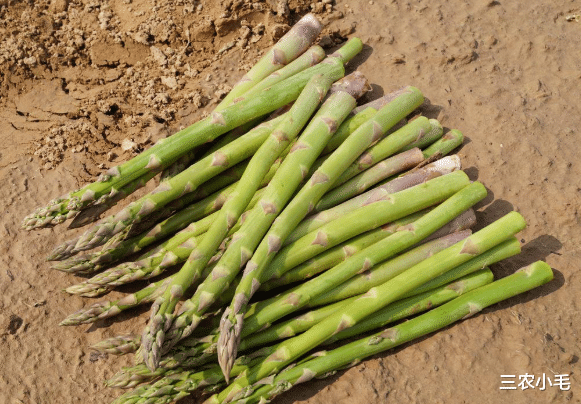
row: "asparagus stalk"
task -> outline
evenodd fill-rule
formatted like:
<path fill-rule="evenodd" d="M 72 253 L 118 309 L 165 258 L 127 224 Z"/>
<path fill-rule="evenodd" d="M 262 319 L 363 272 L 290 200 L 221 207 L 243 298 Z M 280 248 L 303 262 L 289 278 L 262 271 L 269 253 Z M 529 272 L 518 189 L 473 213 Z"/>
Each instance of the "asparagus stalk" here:
<path fill-rule="evenodd" d="M 60 216 L 64 221 L 69 210 L 81 210 L 112 190 L 116 190 L 149 172 L 169 165 L 183 154 L 201 144 L 211 141 L 232 129 L 260 116 L 267 114 L 295 100 L 313 74 L 327 74 L 336 80 L 343 76 L 344 72 L 341 58 L 327 58 L 322 62 L 270 87 L 269 90 L 248 98 L 242 96 L 237 103 L 220 111 L 215 111 L 206 118 L 166 139 L 127 162 L 111 169 L 96 182 L 88 185 L 65 196 L 51 201 L 47 207 L 38 209 L 24 220 L 23 227 L 27 229 L 45 226 Z"/>
<path fill-rule="evenodd" d="M 355 296 L 366 292 L 373 287 L 382 284 L 436 253 L 466 238 L 472 233 L 469 229 L 464 231 L 453 233 L 421 245 L 405 253 L 386 261 L 370 270 L 358 274 L 327 292 L 320 295 L 313 299 L 308 303 L 307 307 L 316 307 L 343 300 L 349 297 Z"/>
<path fill-rule="evenodd" d="M 244 391 L 247 397 L 236 402 L 246 404 L 262 402 L 266 402 L 295 385 L 326 374 L 331 371 L 353 365 L 366 358 L 441 329 L 455 322 L 474 315 L 489 306 L 540 286 L 552 280 L 553 273 L 550 267 L 542 261 L 538 261 L 504 278 L 473 290 L 441 306 L 413 319 L 375 334 L 342 346 L 313 359 L 300 364 L 279 374 L 265 385 L 258 385 Z"/>
<path fill-rule="evenodd" d="M 363 151 L 403 117 L 412 111 L 423 102 L 423 95 L 416 89 L 410 88 L 379 111 L 376 116 L 364 124 L 340 145 L 315 172 L 307 183 L 292 200 L 273 224 L 247 265 L 242 279 L 237 288 L 231 305 L 226 309 L 222 318 L 220 340 L 218 345 L 219 361 L 228 382 L 229 370 L 235 359 L 247 303 L 263 281 L 270 279 L 270 274 L 265 273 L 269 265 L 290 233 L 307 214 L 310 207 L 314 206 L 332 186 L 342 174 Z M 347 84 L 350 89 L 365 88 L 365 83 L 360 77 Z M 354 102 L 342 117 L 341 121 L 354 108 Z M 323 148 L 325 141 L 317 151 L 317 155 Z"/>
<path fill-rule="evenodd" d="M 288 340 L 278 345 L 277 350 L 260 364 L 254 367 L 246 377 L 240 377 L 221 392 L 218 398 L 220 402 L 230 402 L 235 395 L 247 386 L 273 373 L 335 334 L 354 325 L 358 322 L 401 297 L 406 293 L 450 269 L 499 244 L 524 228 L 526 224 L 521 215 L 516 212 L 512 212 L 464 240 L 432 256 L 392 279 L 379 286 L 370 289 L 366 294 L 359 298 L 348 307 L 330 316 L 301 335 Z M 430 216 L 429 212 L 424 218 Z"/>
<path fill-rule="evenodd" d="M 446 155 L 456 148 L 460 146 L 463 142 L 463 135 L 458 129 L 453 129 L 448 132 L 442 137 L 427 148 L 423 151 L 425 159 L 434 158 L 439 158 Z"/>
<path fill-rule="evenodd" d="M 142 341 L 144 361 L 150 369 L 154 369 L 159 362 L 160 352 L 164 339 L 165 333 L 173 321 L 173 312 L 178 301 L 192 281 L 197 278 L 228 232 L 236 223 L 250 201 L 264 175 L 268 172 L 268 168 L 304 126 L 328 90 L 333 80 L 330 76 L 315 75 L 310 81 L 289 111 L 281 122 L 252 158 L 231 199 L 226 202 L 220 211 L 218 216 L 204 236 L 199 246 L 193 250 L 171 287 L 167 289 L 163 296 L 157 299 L 152 308 L 150 321 L 143 334 Z"/>
<path fill-rule="evenodd" d="M 422 151 L 418 148 L 413 148 L 391 157 L 387 158 L 335 188 L 326 194 L 326 201 L 333 201 L 331 203 L 339 204 L 359 194 L 377 183 L 401 172 L 412 168 L 421 163 L 424 159 Z"/>
<path fill-rule="evenodd" d="M 304 237 L 297 243 L 282 250 L 278 255 L 288 256 L 291 250 L 298 256 L 298 261 L 301 262 L 331 247 L 367 230 L 377 227 L 439 202 L 453 194 L 467 185 L 469 181 L 465 174 L 461 172 L 456 172 L 440 178 L 436 178 L 422 185 L 391 195 L 389 202 L 382 203 L 380 202 L 361 208 L 323 228 Z M 196 314 L 184 305 L 170 332 L 173 341 L 177 341 L 188 335 L 189 324 L 196 321 Z M 454 216 L 446 216 L 444 222 L 436 220 L 431 224 L 436 223 L 440 224 L 422 238 L 428 235 L 460 213 L 461 211 Z M 289 308 L 288 302 L 293 308 L 294 294 L 279 307 Z M 457 206 L 463 206 L 465 211 L 468 207 L 460 202 Z M 394 253 L 401 251 L 396 248 Z M 323 276 L 332 271 L 327 271 Z"/>
<path fill-rule="evenodd" d="M 216 109 L 220 111 L 232 103 L 238 101 L 238 98 L 247 92 L 272 73 L 291 62 L 304 52 L 309 47 L 319 34 L 323 28 L 321 24 L 313 14 L 309 13 L 299 20 L 238 82 Z M 270 84 L 278 84 L 275 82 Z"/>
<path fill-rule="evenodd" d="M 278 287 L 305 280 L 337 265 L 352 255 L 392 234 L 400 227 L 410 223 L 416 220 L 427 212 L 421 211 L 389 224 L 367 232 L 333 248 L 328 250 L 305 262 L 285 272 L 284 266 L 281 271 L 277 271 L 269 280 L 261 286 L 261 290 L 268 291 Z M 452 233 L 469 229 L 475 225 L 476 219 L 473 209 L 469 209 L 424 240 L 426 242 L 443 236 Z"/>
<path fill-rule="evenodd" d="M 301 222 L 289 237 L 287 243 L 296 241 L 297 239 L 331 221 L 343 216 L 356 207 L 363 206 L 385 199 L 391 194 L 423 183 L 429 180 L 452 172 L 460 169 L 460 160 L 458 156 L 449 156 L 430 164 L 419 170 L 388 182 L 347 201 L 337 205 L 338 199 L 331 197 L 325 197 L 316 205 L 314 211 L 319 212 L 310 216 Z M 341 191 L 349 192 L 348 189 L 343 188 Z"/>
<path fill-rule="evenodd" d="M 206 158 L 200 160 L 178 175 L 162 183 L 150 193 L 130 204 L 118 213 L 103 220 L 81 236 L 75 247 L 75 251 L 81 251 L 93 248 L 101 245 L 111 237 L 124 230 L 126 226 L 138 222 L 180 196 L 192 191 L 202 184 L 226 169 L 246 159 L 255 153 L 272 131 L 278 120 L 274 120 L 260 125 L 245 135 L 233 141 Z"/>
<path fill-rule="evenodd" d="M 321 151 L 338 126 L 352 109 L 355 105 L 355 100 L 349 93 L 341 91 L 334 94 L 326 101 L 301 136 L 292 151 L 287 157 L 266 190 L 258 205 L 250 212 L 247 220 L 235 235 L 232 243 L 229 247 L 215 270 L 216 275 L 206 280 L 193 297 L 183 305 L 183 309 L 191 311 L 197 318 L 204 311 L 207 304 L 224 291 L 237 273 L 245 264 L 270 226 L 303 179 L 304 175 Z M 198 322 L 195 318 L 188 326 L 188 334 L 196 327 Z"/>
<path fill-rule="evenodd" d="M 428 147 L 435 142 L 441 138 L 443 134 L 443 128 L 439 121 L 435 119 L 429 119 L 431 130 L 425 134 L 425 135 L 401 149 L 402 152 L 415 148 L 423 149 Z M 444 153 L 442 156 L 446 155 L 448 153 Z"/>

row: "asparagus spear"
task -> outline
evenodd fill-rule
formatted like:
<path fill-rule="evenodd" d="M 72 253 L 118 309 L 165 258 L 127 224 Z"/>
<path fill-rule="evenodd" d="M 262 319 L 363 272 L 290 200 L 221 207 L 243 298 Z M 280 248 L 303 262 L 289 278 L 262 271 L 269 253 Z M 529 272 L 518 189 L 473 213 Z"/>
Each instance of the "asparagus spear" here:
<path fill-rule="evenodd" d="M 403 152 L 412 149 L 416 147 L 422 149 L 428 147 L 435 142 L 441 138 L 443 133 L 443 128 L 439 121 L 435 119 L 429 119 L 429 121 L 432 129 L 419 139 L 409 144 L 400 150 Z M 442 156 L 446 155 L 448 153 L 444 153 Z"/>
<path fill-rule="evenodd" d="M 246 398 L 236 401 L 240 404 L 261 403 L 267 402 L 279 394 L 299 383 L 305 382 L 315 377 L 320 377 L 331 371 L 353 365 L 365 358 L 392 348 L 443 328 L 455 322 L 474 315 L 489 306 L 540 286 L 552 280 L 553 272 L 547 264 L 541 261 L 537 261 L 529 266 L 521 269 L 515 273 L 492 283 L 475 289 L 441 306 L 413 319 L 375 334 L 342 346 L 308 361 L 302 363 L 295 367 L 279 373 L 272 381 L 268 381 L 265 385 L 259 383 L 251 389 L 244 390 Z"/>
<path fill-rule="evenodd" d="M 384 262 L 368 271 L 358 274 L 334 288 L 310 300 L 306 307 L 316 307 L 343 300 L 366 292 L 373 287 L 382 284 L 436 253 L 466 238 L 472 233 L 469 229 L 464 231 L 453 233 L 442 237 L 414 248 L 407 252 Z"/>
<path fill-rule="evenodd" d="M 432 256 L 392 279 L 379 286 L 373 288 L 350 305 L 339 312 L 333 314 L 301 335 L 288 340 L 278 345 L 277 350 L 260 364 L 251 369 L 246 377 L 240 377 L 221 392 L 218 398 L 220 402 L 230 402 L 235 395 L 247 386 L 275 372 L 335 334 L 354 325 L 364 318 L 401 297 L 406 293 L 450 269 L 499 244 L 524 228 L 526 224 L 521 215 L 516 212 L 512 212 L 464 240 Z M 424 218 L 430 216 L 429 212 Z"/>
<path fill-rule="evenodd" d="M 349 93 L 341 91 L 332 95 L 324 104 L 300 137 L 294 149 L 287 157 L 273 179 L 266 188 L 265 193 L 258 205 L 251 211 L 247 220 L 235 235 L 232 243 L 229 247 L 215 270 L 216 274 L 211 278 L 207 278 L 191 300 L 186 302 L 182 307 L 192 312 L 197 318 L 203 312 L 209 301 L 213 300 L 219 294 L 223 293 L 236 274 L 244 265 L 280 211 L 293 194 L 311 165 L 335 130 L 355 105 L 355 100 Z M 194 319 L 188 326 L 188 333 L 196 327 L 198 321 Z"/>
<path fill-rule="evenodd" d="M 343 216 L 348 212 L 359 206 L 364 206 L 387 198 L 389 194 L 420 184 L 437 177 L 460 169 L 460 160 L 458 156 L 449 156 L 430 164 L 419 170 L 388 182 L 338 205 L 337 204 L 337 198 L 329 197 L 325 197 L 316 205 L 314 209 L 317 213 L 310 216 L 301 222 L 289 237 L 287 243 L 296 241 L 297 239 L 331 221 Z M 350 192 L 344 188 L 337 193 L 346 192 Z"/>
<path fill-rule="evenodd" d="M 459 171 L 440 178 L 436 178 L 426 183 L 404 191 L 391 195 L 389 202 L 379 202 L 359 209 L 335 221 L 313 233 L 306 236 L 289 248 L 284 249 L 279 253 L 288 256 L 288 252 L 295 248 L 299 263 L 353 236 L 427 207 L 445 199 L 467 185 L 469 181 L 466 175 Z M 189 324 L 196 321 L 196 314 L 184 305 L 170 332 L 173 341 L 178 341 L 189 334 Z M 458 211 L 456 215 L 448 216 L 441 216 L 426 228 L 433 229 L 415 242 L 420 240 L 462 212 Z M 470 206 L 460 202 L 455 208 L 463 206 L 465 210 Z M 294 293 L 287 302 L 293 306 L 294 298 Z M 285 303 L 279 306 L 289 310 L 289 306 Z M 399 252 L 396 247 L 391 249 L 395 253 Z M 433 228 L 436 223 L 440 225 Z M 327 271 L 323 276 L 332 271 Z M 416 243 L 412 242 L 408 247 Z M 339 283 L 341 278 L 337 278 Z"/>
<path fill-rule="evenodd" d="M 306 184 L 293 199 L 273 224 L 247 265 L 230 307 L 226 309 L 222 318 L 220 340 L 218 345 L 219 361 L 228 382 L 229 371 L 235 359 L 247 303 L 263 281 L 269 279 L 270 275 L 266 271 L 273 258 L 292 231 L 309 212 L 309 208 L 317 204 L 322 197 L 340 177 L 341 175 L 363 151 L 403 117 L 412 111 L 423 102 L 423 95 L 416 89 L 408 87 L 408 90 L 381 109 L 374 117 L 360 127 L 337 148 L 315 172 Z M 346 112 L 350 112 L 354 104 Z"/>
<path fill-rule="evenodd" d="M 422 151 L 418 148 L 411 149 L 387 158 L 328 192 L 325 196 L 325 203 L 331 203 L 338 204 L 359 194 L 377 183 L 401 172 L 412 168 L 421 163 L 424 159 Z"/>
<path fill-rule="evenodd" d="M 220 211 L 218 217 L 212 224 L 198 247 L 193 250 L 171 287 L 167 289 L 163 296 L 156 300 L 152 308 L 150 321 L 142 336 L 143 355 L 145 363 L 153 370 L 159 362 L 160 352 L 164 339 L 165 333 L 173 321 L 173 313 L 176 303 L 193 280 L 197 278 L 228 232 L 236 223 L 248 204 L 269 167 L 306 123 L 328 90 L 333 80 L 330 76 L 315 75 L 310 81 L 289 111 L 281 122 L 252 158 L 231 199 L 226 202 Z"/>
<path fill-rule="evenodd" d="M 210 116 L 166 139 L 120 166 L 111 168 L 97 181 L 60 198 L 50 201 L 47 207 L 37 209 L 30 215 L 24 219 L 23 228 L 30 229 L 55 224 L 66 220 L 68 212 L 81 210 L 110 192 L 116 192 L 124 186 L 153 170 L 157 170 L 169 165 L 183 154 L 199 145 L 209 141 L 248 121 L 285 105 L 296 98 L 312 74 L 333 71 L 332 63 L 322 63 L 287 79 L 272 86 L 272 92 L 245 98 L 242 94 L 268 75 L 304 52 L 320 32 L 321 26 L 313 15 L 309 14 L 296 24 L 243 78 Z M 227 107 L 234 98 L 241 99 L 237 104 Z"/>
<path fill-rule="evenodd" d="M 282 268 L 278 271 L 265 283 L 261 286 L 261 290 L 268 291 L 278 287 L 305 280 L 314 276 L 338 264 L 354 254 L 392 234 L 400 227 L 410 223 L 416 220 L 427 212 L 421 211 L 389 224 L 367 232 L 333 248 L 328 250 L 305 262 L 287 271 Z M 444 236 L 444 235 L 469 229 L 474 226 L 476 219 L 473 209 L 469 209 L 424 240 L 427 241 Z"/>
<path fill-rule="evenodd" d="M 439 158 L 449 153 L 463 143 L 463 135 L 458 129 L 453 129 L 448 132 L 442 137 L 427 148 L 423 151 L 425 159 L 434 158 Z"/>

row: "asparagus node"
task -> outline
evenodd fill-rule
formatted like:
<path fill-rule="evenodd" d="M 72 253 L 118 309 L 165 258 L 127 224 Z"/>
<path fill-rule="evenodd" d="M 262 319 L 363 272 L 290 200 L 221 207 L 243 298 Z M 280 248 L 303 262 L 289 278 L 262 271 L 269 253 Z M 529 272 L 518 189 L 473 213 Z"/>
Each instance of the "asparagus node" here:
<path fill-rule="evenodd" d="M 362 41 L 358 38 L 355 37 L 350 39 L 342 46 L 329 56 L 339 59 L 343 64 L 347 63 L 361 51 L 363 47 Z"/>
<path fill-rule="evenodd" d="M 230 401 L 233 396 L 248 385 L 263 378 L 287 365 L 293 360 L 337 333 L 356 324 L 364 318 L 400 298 L 405 294 L 433 278 L 491 248 L 510 237 L 525 227 L 526 223 L 520 214 L 512 212 L 464 240 L 434 255 L 381 285 L 373 288 L 339 312 L 333 314 L 304 333 L 298 336 L 279 344 L 275 352 L 249 372 L 247 377 L 239 378 L 221 393 L 219 399 L 226 402 Z M 419 220 L 430 217 L 429 212 L 425 217 Z M 439 208 L 435 208 L 431 213 Z"/>
<path fill-rule="evenodd" d="M 553 277 L 553 273 L 550 267 L 541 260 L 504 278 L 472 290 L 430 311 L 415 318 L 377 333 L 372 336 L 361 339 L 327 352 L 325 356 L 317 357 L 279 374 L 271 382 L 264 386 L 258 385 L 254 386 L 254 392 L 247 392 L 248 397 L 240 402 L 249 404 L 269 400 L 281 391 L 297 384 L 325 374 L 330 371 L 358 363 L 363 359 L 441 329 L 453 323 L 474 315 L 487 307 L 549 282 Z"/>
<path fill-rule="evenodd" d="M 197 248 L 194 248 L 187 261 L 178 274 L 172 286 L 153 304 L 150 322 L 142 337 L 143 355 L 146 365 L 151 369 L 155 369 L 158 365 L 165 336 L 173 322 L 175 305 L 193 279 L 197 278 L 228 232 L 237 221 L 253 196 L 269 167 L 306 123 L 330 87 L 333 78 L 316 74 L 310 81 L 282 121 L 259 149 L 251 160 L 242 178 L 239 182 L 234 196 L 225 203 L 219 214 Z M 208 306 L 215 299 L 212 293 L 202 293 L 207 285 L 205 280 L 192 298 L 201 303 L 196 309 Z M 218 264 L 214 271 L 217 275 L 222 269 Z M 212 278 L 216 279 L 216 275 L 206 279 L 210 285 Z M 197 323 L 193 327 L 191 322 L 188 326 L 192 331 Z M 189 300 L 183 306 L 188 307 Z M 275 177 L 280 173 L 280 168 Z"/>

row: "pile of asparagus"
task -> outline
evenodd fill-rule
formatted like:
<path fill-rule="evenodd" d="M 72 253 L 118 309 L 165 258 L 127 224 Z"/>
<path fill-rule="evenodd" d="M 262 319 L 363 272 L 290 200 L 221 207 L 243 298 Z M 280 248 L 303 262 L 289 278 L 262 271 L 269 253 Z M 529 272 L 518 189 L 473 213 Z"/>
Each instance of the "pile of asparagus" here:
<path fill-rule="evenodd" d="M 92 348 L 112 354 L 135 353 L 137 365 L 122 370 L 106 383 L 113 387 L 130 388 L 115 403 L 169 403 L 200 389 L 208 395 L 206 403 L 264 403 L 297 384 L 335 372 L 375 354 L 447 326 L 493 304 L 548 282 L 552 277 L 550 266 L 540 261 L 496 282 L 487 266 L 521 252 L 515 235 L 525 227 L 524 218 L 515 211 L 471 234 L 476 218 L 472 207 L 487 195 L 483 184 L 469 181 L 456 155 L 447 155 L 463 142 L 462 134 L 454 129 L 444 135 L 441 123 L 415 113 L 425 100 L 420 90 L 410 86 L 359 107 L 356 101 L 371 88 L 363 75 L 357 71 L 344 77 L 344 67 L 363 47 L 355 37 L 330 56 L 313 43 L 323 27 L 312 14 L 301 19 L 234 87 L 208 117 L 164 140 L 122 165 L 110 169 L 96 181 L 53 201 L 24 219 L 24 229 L 52 226 L 72 218 L 71 227 L 85 226 L 153 178 L 159 177 L 158 187 L 87 229 L 82 235 L 57 247 L 50 256 L 56 269 L 88 278 L 66 289 L 68 293 L 91 297 L 101 296 L 119 285 L 151 279 L 142 289 L 118 300 L 97 302 L 67 317 L 61 325 L 85 324 L 111 317 L 138 305 L 151 304 L 150 322 L 140 336 L 121 336 L 100 342 Z"/>

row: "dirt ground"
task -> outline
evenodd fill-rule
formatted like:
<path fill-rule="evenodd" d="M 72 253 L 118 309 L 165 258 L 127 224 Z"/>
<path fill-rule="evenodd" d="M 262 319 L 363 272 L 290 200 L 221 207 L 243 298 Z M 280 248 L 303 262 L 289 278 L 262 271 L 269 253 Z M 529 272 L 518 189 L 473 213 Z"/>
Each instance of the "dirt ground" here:
<path fill-rule="evenodd" d="M 492 267 L 498 278 L 539 259 L 546 260 L 556 271 L 551 284 L 491 308 L 474 317 L 400 349 L 379 356 L 332 377 L 303 385 L 277 399 L 277 403 L 503 403 L 581 403 L 581 345 L 579 331 L 581 320 L 581 235 L 580 226 L 581 189 L 579 88 L 581 84 L 581 10 L 579 2 L 563 0 L 521 2 L 480 0 L 402 1 L 202 0 L 50 0 L 28 1 L 0 0 L 0 204 L 3 214 L 0 218 L 0 404 L 108 403 L 121 393 L 104 387 L 102 382 L 132 359 L 94 354 L 88 346 L 110 336 L 140 332 L 147 319 L 147 308 L 90 326 L 62 328 L 57 325 L 65 316 L 92 302 L 88 299 L 67 295 L 61 290 L 78 279 L 51 269 L 44 259 L 55 245 L 79 233 L 63 226 L 26 232 L 20 229 L 21 219 L 36 207 L 95 178 L 103 170 L 122 161 L 203 116 L 257 58 L 303 14 L 313 10 L 326 25 L 319 43 L 328 49 L 355 35 L 366 43 L 364 51 L 349 65 L 362 71 L 374 85 L 370 99 L 408 84 L 420 88 L 433 105 L 427 112 L 448 128 L 459 128 L 468 138 L 459 153 L 468 174 L 488 186 L 490 196 L 477 207 L 480 228 L 512 210 L 522 212 L 529 225 L 520 235 L 524 253 Z M 569 375 L 570 391 L 552 387 L 501 392 L 501 375 L 521 375 Z M 112 292 L 107 299 L 123 295 Z"/>

